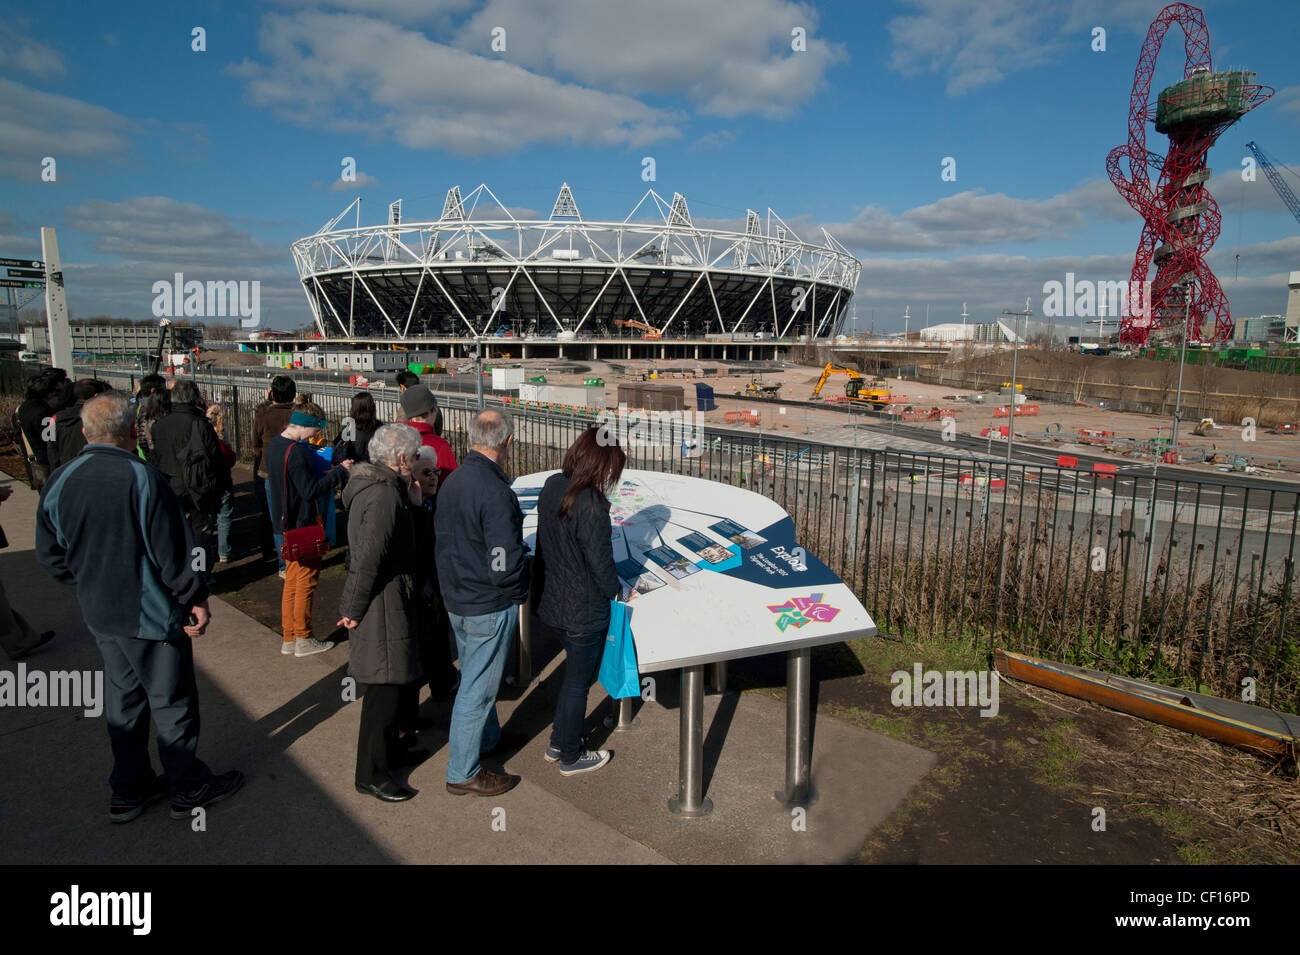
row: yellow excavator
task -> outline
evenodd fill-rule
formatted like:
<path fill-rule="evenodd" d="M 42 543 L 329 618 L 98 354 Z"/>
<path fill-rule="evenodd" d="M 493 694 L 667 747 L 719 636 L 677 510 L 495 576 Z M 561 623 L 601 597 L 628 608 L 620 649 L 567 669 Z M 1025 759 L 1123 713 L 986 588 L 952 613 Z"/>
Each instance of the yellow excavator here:
<path fill-rule="evenodd" d="M 845 397 L 850 401 L 868 404 L 878 410 L 888 407 L 892 398 L 892 392 L 884 388 L 867 388 L 864 377 L 859 373 L 849 368 L 838 368 L 829 362 L 823 370 L 820 378 L 812 393 L 810 400 L 820 400 L 823 387 L 831 376 L 837 374 L 847 375 L 849 380 L 845 382 Z"/>

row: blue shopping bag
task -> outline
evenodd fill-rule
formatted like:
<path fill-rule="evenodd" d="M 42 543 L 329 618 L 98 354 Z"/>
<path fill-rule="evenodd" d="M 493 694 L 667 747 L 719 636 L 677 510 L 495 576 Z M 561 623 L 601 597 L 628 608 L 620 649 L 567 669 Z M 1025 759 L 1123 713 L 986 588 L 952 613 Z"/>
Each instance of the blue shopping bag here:
<path fill-rule="evenodd" d="M 334 490 L 332 489 L 321 496 L 317 502 L 323 525 L 325 536 L 331 547 L 337 546 L 336 507 Z M 329 471 L 333 464 L 333 449 L 328 446 L 317 446 L 308 444 L 309 449 L 314 452 L 313 463 L 313 476 L 319 478 Z"/>
<path fill-rule="evenodd" d="M 611 601 L 611 617 L 598 675 L 599 681 L 613 700 L 640 696 L 640 684 L 635 645 L 630 625 L 630 610 L 626 604 L 618 601 Z"/>

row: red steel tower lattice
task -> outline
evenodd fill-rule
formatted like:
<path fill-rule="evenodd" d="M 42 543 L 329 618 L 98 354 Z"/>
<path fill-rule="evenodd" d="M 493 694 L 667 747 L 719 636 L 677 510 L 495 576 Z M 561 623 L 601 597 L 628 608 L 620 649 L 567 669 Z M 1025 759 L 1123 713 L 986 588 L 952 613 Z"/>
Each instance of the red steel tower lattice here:
<path fill-rule="evenodd" d="M 1201 10 L 1184 3 L 1166 5 L 1150 26 L 1136 67 L 1130 105 L 1127 143 L 1114 148 L 1107 157 L 1108 175 L 1120 194 L 1144 220 L 1134 262 L 1130 290 L 1143 289 L 1154 260 L 1156 270 L 1148 297 L 1130 295 L 1122 318 L 1121 341 L 1142 346 L 1157 329 L 1175 329 L 1186 320 L 1187 341 L 1202 341 L 1201 327 L 1213 317 L 1213 341 L 1229 338 L 1233 329 L 1227 298 L 1204 258 L 1220 233 L 1222 214 L 1205 185 L 1212 171 L 1206 167 L 1207 152 L 1223 131 L 1274 93 L 1271 88 L 1254 84 L 1255 74 L 1243 71 L 1212 72 L 1209 33 Z M 1175 23 L 1184 31 L 1186 58 L 1183 80 L 1160 92 L 1155 110 L 1150 105 L 1151 86 L 1157 59 L 1166 33 Z M 1150 123 L 1169 137 L 1169 149 L 1164 158 L 1146 148 L 1146 126 Z M 1151 171 L 1159 171 L 1156 183 L 1151 183 Z"/>

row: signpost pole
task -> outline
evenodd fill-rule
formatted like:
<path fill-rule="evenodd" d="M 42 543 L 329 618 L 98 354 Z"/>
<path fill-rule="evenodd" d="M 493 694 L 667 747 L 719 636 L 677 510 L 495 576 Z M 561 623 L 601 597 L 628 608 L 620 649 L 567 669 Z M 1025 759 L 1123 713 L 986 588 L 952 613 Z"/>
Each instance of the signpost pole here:
<path fill-rule="evenodd" d="M 51 354 L 51 366 L 72 372 L 72 345 L 60 258 L 55 230 L 49 227 L 41 227 L 41 234 L 46 276 L 45 299 Z"/>

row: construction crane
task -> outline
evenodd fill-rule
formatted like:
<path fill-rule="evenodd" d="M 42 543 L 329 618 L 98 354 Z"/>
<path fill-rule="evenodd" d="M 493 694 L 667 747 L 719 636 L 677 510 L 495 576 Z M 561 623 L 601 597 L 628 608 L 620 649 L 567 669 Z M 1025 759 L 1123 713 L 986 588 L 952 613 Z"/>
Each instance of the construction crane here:
<path fill-rule="evenodd" d="M 614 323 L 620 326 L 637 328 L 643 330 L 643 338 L 648 339 L 657 339 L 661 338 L 662 333 L 647 323 L 635 320 L 618 320 Z"/>
<path fill-rule="evenodd" d="M 846 368 L 838 368 L 829 362 L 823 370 L 821 376 L 810 397 L 812 401 L 820 400 L 822 389 L 832 375 L 841 374 L 848 376 L 849 380 L 845 382 L 845 396 L 849 401 L 869 404 L 878 410 L 889 406 L 893 394 L 888 389 L 878 388 L 865 388 L 865 378 L 856 371 Z"/>
<path fill-rule="evenodd" d="M 1295 218 L 1300 222 L 1300 201 L 1275 167 L 1275 163 L 1252 141 L 1246 143 L 1246 147 L 1251 151 L 1258 163 L 1262 167 L 1272 186 Z"/>

